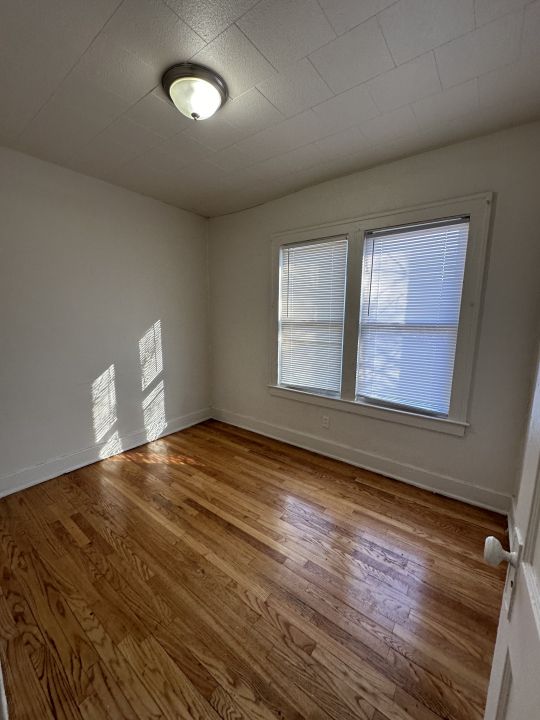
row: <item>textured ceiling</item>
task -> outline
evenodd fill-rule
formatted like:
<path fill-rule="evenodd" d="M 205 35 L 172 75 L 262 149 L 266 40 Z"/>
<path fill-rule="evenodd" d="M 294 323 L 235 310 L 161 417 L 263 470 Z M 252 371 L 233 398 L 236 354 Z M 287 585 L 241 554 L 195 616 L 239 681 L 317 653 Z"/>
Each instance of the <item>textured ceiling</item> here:
<path fill-rule="evenodd" d="M 242 209 L 320 181 L 412 153 L 540 117 L 540 0 L 190 0 L 2 0 L 0 4 L 0 143 L 207 216 Z M 196 123 L 181 116 L 165 98 L 160 86 L 161 75 L 168 66 L 191 58 L 220 72 L 230 87 L 231 100 L 211 119 Z"/>

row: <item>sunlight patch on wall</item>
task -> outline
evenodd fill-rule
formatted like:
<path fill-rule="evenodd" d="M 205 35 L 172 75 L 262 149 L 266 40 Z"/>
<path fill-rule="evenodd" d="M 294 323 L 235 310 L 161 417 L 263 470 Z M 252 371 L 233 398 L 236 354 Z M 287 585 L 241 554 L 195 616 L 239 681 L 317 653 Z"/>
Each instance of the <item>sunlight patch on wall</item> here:
<path fill-rule="evenodd" d="M 122 452 L 122 443 L 117 429 L 110 437 L 103 446 L 100 450 L 99 454 L 101 459 L 104 459 Z"/>
<path fill-rule="evenodd" d="M 117 430 L 112 431 L 117 422 L 117 404 L 115 382 L 115 368 L 113 363 L 99 376 L 92 382 L 92 410 L 94 435 L 96 443 L 104 443 L 99 452 L 100 459 L 122 451 L 122 444 Z"/>
<path fill-rule="evenodd" d="M 161 334 L 161 321 L 157 320 L 150 328 L 139 341 L 139 346 L 140 360 L 142 375 L 141 379 L 142 383 L 142 389 L 146 390 L 150 385 L 161 373 L 163 369 L 162 347 Z"/>
<path fill-rule="evenodd" d="M 156 440 L 162 434 L 166 427 L 165 405 L 164 392 L 164 384 L 162 379 L 158 384 L 146 397 L 143 401 L 143 405 L 144 423 L 148 441 Z"/>
<path fill-rule="evenodd" d="M 93 421 L 94 432 L 96 441 L 100 442 L 112 428 L 117 421 L 116 412 L 115 367 L 112 365 L 92 383 Z"/>
<path fill-rule="evenodd" d="M 162 337 L 161 321 L 157 320 L 147 331 L 139 341 L 139 348 L 141 371 L 141 382 L 143 391 L 149 391 L 143 399 L 142 404 L 144 423 L 146 434 L 148 441 L 153 441 L 162 435 L 167 426 L 165 410 L 165 396 L 164 381 L 161 377 L 163 372 Z"/>

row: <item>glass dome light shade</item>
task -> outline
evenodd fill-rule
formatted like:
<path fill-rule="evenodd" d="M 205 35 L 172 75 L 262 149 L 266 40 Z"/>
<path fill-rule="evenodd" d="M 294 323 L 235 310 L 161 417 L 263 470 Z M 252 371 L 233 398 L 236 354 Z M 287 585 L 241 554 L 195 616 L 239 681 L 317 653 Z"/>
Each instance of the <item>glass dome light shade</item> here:
<path fill-rule="evenodd" d="M 211 117 L 219 108 L 221 104 L 221 97 L 219 92 L 211 83 L 204 79 L 196 77 L 184 77 L 173 82 L 169 90 L 170 96 L 174 104 L 181 113 L 189 118 L 200 119 L 205 119 Z"/>

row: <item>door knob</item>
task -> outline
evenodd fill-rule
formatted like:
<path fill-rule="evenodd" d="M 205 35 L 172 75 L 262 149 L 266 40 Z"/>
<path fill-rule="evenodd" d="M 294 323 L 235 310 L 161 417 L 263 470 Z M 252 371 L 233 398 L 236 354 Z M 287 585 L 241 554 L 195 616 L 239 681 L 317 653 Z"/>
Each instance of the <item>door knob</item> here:
<path fill-rule="evenodd" d="M 484 559 L 487 564 L 496 567 L 503 561 L 507 561 L 511 566 L 516 567 L 518 562 L 518 553 L 504 550 L 499 540 L 492 536 L 490 536 L 485 539 L 484 552 Z"/>

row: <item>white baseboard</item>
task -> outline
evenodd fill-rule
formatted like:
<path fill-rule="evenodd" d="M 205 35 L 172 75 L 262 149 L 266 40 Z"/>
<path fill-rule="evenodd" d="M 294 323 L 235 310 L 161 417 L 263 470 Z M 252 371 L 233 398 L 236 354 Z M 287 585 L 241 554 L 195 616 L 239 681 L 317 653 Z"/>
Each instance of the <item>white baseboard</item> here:
<path fill-rule="evenodd" d="M 354 447 L 326 440 L 317 436 L 262 421 L 250 416 L 246 416 L 225 410 L 213 408 L 212 417 L 216 419 L 335 459 L 344 461 L 361 468 L 375 472 L 442 495 L 504 514 L 509 512 L 511 499 L 508 495 L 476 485 L 472 485 L 453 477 L 425 470 L 420 467 L 398 462 L 383 456 L 366 452 Z"/>
<path fill-rule="evenodd" d="M 49 460 L 38 465 L 22 469 L 12 474 L 0 477 L 0 497 L 5 496 L 56 477 L 101 460 L 100 451 L 105 443 L 99 443 L 85 449 Z M 161 436 L 165 436 L 199 423 L 212 417 L 211 410 L 208 408 L 168 420 L 166 430 Z M 148 443 L 146 430 L 142 429 L 125 435 L 120 438 L 123 451 Z"/>
<path fill-rule="evenodd" d="M 456 478 L 428 471 L 416 466 L 398 462 L 386 457 L 366 452 L 351 446 L 334 442 L 306 433 L 301 432 L 222 409 L 203 409 L 168 421 L 165 436 L 212 418 L 336 459 L 443 495 L 504 514 L 511 510 L 511 497 L 476 485 L 468 484 Z M 51 459 L 43 463 L 0 478 L 0 497 L 7 495 L 101 460 L 99 453 L 104 444 L 97 444 L 64 456 Z M 123 452 L 148 442 L 145 430 L 139 430 L 120 437 Z"/>

